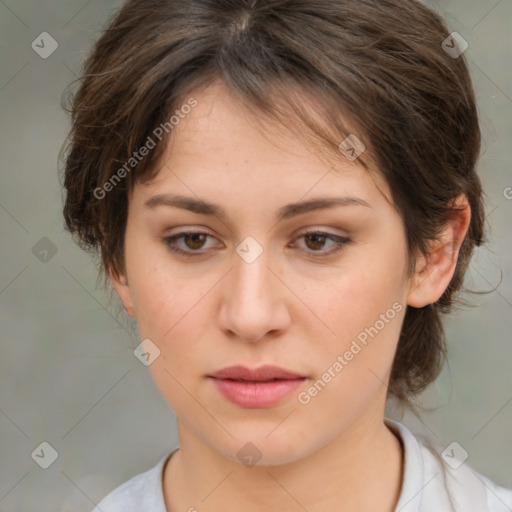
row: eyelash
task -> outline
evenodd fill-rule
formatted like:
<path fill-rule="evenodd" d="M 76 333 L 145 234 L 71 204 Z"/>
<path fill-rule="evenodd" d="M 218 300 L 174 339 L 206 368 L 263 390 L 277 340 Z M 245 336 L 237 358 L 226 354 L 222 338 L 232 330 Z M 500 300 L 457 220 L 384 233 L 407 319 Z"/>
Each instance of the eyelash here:
<path fill-rule="evenodd" d="M 320 231 L 306 231 L 297 237 L 296 240 L 306 236 L 317 235 L 323 236 L 335 242 L 335 248 L 328 251 L 308 251 L 313 258 L 322 258 L 330 256 L 338 252 L 344 248 L 344 246 L 352 242 L 350 238 Z M 186 236 L 195 235 L 206 235 L 212 237 L 208 233 L 191 231 L 187 231 L 163 238 L 165 244 L 169 250 L 186 258 L 202 256 L 204 252 L 191 250 L 187 251 L 180 249 L 173 245 L 173 242 Z M 316 253 L 320 253 L 320 255 L 314 254 Z"/>

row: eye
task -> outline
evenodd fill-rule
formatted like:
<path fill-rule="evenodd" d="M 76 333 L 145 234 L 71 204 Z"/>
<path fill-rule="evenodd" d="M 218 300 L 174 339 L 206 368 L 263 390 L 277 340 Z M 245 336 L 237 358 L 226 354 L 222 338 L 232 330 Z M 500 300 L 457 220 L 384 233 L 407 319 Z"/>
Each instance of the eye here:
<path fill-rule="evenodd" d="M 198 256 L 204 254 L 204 252 L 198 252 L 204 245 L 205 240 L 209 237 L 212 238 L 209 234 L 202 232 L 188 232 L 182 232 L 172 236 L 164 237 L 163 241 L 172 252 L 188 257 Z M 176 241 L 181 240 L 185 243 L 185 249 L 181 248 L 176 245 Z"/>
<path fill-rule="evenodd" d="M 319 231 L 307 231 L 298 236 L 295 240 L 304 239 L 306 242 L 306 252 L 320 254 L 311 254 L 315 257 L 324 257 L 329 256 L 341 250 L 347 244 L 351 242 L 350 238 Z M 171 236 L 163 237 L 163 241 L 170 251 L 181 255 L 185 257 L 194 257 L 204 255 L 207 250 L 202 250 L 208 238 L 215 238 L 207 233 L 187 231 L 175 234 Z M 331 250 L 321 250 L 327 240 L 332 242 Z M 178 241 L 184 242 L 185 247 L 179 247 Z"/>
<path fill-rule="evenodd" d="M 313 257 L 324 257 L 329 256 L 341 250 L 347 244 L 351 242 L 350 238 L 320 231 L 308 231 L 301 234 L 296 240 L 305 239 L 307 248 L 313 248 L 313 250 L 306 252 L 316 253 L 320 253 L 319 255 L 313 254 Z M 327 250 L 320 250 L 328 239 L 332 242 L 331 249 Z"/>

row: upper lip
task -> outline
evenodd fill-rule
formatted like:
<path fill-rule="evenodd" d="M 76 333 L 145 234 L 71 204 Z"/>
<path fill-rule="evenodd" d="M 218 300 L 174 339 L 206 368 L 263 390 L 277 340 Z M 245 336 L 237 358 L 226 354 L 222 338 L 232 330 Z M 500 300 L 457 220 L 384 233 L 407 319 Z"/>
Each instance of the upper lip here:
<path fill-rule="evenodd" d="M 274 379 L 289 380 L 303 378 L 306 376 L 286 370 L 277 366 L 269 365 L 264 365 L 254 369 L 250 369 L 239 365 L 224 368 L 208 376 L 218 379 L 227 379 L 253 381 L 266 381 Z"/>

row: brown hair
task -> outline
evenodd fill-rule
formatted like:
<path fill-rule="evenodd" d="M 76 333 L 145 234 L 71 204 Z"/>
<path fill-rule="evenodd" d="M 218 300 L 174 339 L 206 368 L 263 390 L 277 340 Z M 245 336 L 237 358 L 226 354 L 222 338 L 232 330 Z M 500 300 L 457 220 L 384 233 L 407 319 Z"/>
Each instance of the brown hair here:
<path fill-rule="evenodd" d="M 410 258 L 409 274 L 413 273 L 413 256 L 427 253 L 430 241 L 435 240 L 454 210 L 453 199 L 463 193 L 471 204 L 471 223 L 459 254 L 455 275 L 438 302 L 421 308 L 407 307 L 387 393 L 414 410 L 410 398 L 436 379 L 446 358 L 446 343 L 440 313 L 450 313 L 455 293 L 459 290 L 474 247 L 483 243 L 484 216 L 480 181 L 475 171 L 480 147 L 480 133 L 473 89 L 464 55 L 450 56 L 441 45 L 450 34 L 440 16 L 416 0 L 128 0 L 115 15 L 87 58 L 71 107 L 72 126 L 66 147 L 64 186 L 67 192 L 63 211 L 66 225 L 81 247 L 101 256 L 100 273 L 109 270 L 118 275 L 124 272 L 124 235 L 127 217 L 128 193 L 135 184 L 155 177 L 170 129 L 166 129 L 156 147 L 110 186 L 106 185 L 133 156 L 155 134 L 155 127 L 170 126 L 169 118 L 196 89 L 221 79 L 245 104 L 278 120 L 303 138 L 309 135 L 340 157 L 338 144 L 352 132 L 368 147 L 359 160 L 368 169 L 370 159 L 388 183 L 394 204 L 403 219 Z M 321 114 L 322 124 L 307 108 L 308 104 Z"/>

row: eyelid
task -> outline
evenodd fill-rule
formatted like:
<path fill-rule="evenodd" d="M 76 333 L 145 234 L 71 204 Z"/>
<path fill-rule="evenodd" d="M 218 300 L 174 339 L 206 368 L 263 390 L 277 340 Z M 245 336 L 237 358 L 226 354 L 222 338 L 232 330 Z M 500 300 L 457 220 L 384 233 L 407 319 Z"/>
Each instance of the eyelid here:
<path fill-rule="evenodd" d="M 351 238 L 345 235 L 341 235 L 335 234 L 329 231 L 323 231 L 322 229 L 312 228 L 306 228 L 306 230 L 301 232 L 293 239 L 293 243 L 300 239 L 309 235 L 317 235 L 324 236 L 325 238 L 334 242 L 334 248 L 327 250 L 321 250 L 317 251 L 309 250 L 302 250 L 310 256 L 315 258 L 326 258 L 340 252 L 344 247 L 346 245 L 352 242 Z"/>
<path fill-rule="evenodd" d="M 353 240 L 348 236 L 335 234 L 329 231 L 324 231 L 322 228 L 308 227 L 293 237 L 292 244 L 295 245 L 296 241 L 310 235 L 319 235 L 324 237 L 334 243 L 334 248 L 327 250 L 316 250 L 299 249 L 309 257 L 318 259 L 327 258 L 339 252 L 344 249 L 345 245 L 352 243 Z M 167 234 L 162 237 L 163 242 L 171 252 L 187 258 L 205 256 L 214 249 L 202 249 L 194 250 L 192 249 L 184 250 L 170 244 L 188 235 L 204 235 L 215 239 L 216 237 L 205 231 L 201 231 L 197 229 L 190 228 L 173 234 Z"/>

